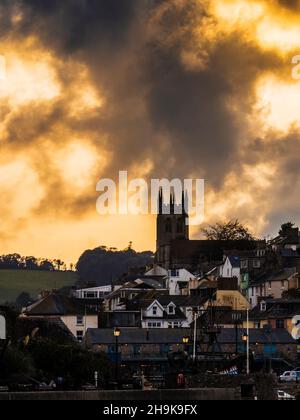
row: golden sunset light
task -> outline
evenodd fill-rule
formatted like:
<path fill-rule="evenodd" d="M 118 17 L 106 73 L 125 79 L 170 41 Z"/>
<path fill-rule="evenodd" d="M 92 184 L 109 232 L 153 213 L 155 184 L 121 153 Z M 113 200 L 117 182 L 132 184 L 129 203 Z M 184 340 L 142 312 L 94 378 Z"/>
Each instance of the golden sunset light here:
<path fill-rule="evenodd" d="M 97 401 L 97 415 L 136 418 L 140 415 L 200 416 L 203 401 L 298 400 L 300 396 L 300 219 L 299 202 L 300 180 L 300 0 L 0 0 L 0 401 L 39 400 Z M 37 409 L 29 414 L 41 416 Z"/>
<path fill-rule="evenodd" d="M 254 227 L 256 234 L 261 234 L 272 225 L 271 207 L 264 205 L 260 223 L 254 223 L 256 195 L 268 194 L 275 179 L 283 176 L 281 163 L 271 159 L 266 151 L 250 160 L 246 150 L 254 133 L 265 145 L 273 142 L 268 133 L 278 133 L 283 142 L 294 126 L 294 142 L 298 142 L 300 84 L 290 76 L 292 71 L 291 58 L 300 51 L 299 9 L 282 5 L 280 1 L 238 0 L 195 1 L 194 8 L 187 8 L 189 1 L 171 1 L 149 9 L 147 18 L 150 23 L 141 34 L 140 19 L 130 21 L 130 32 L 125 41 L 130 45 L 126 55 L 118 44 L 113 52 L 107 44 L 100 28 L 96 27 L 84 42 L 68 39 L 57 21 L 57 31 L 48 31 L 48 17 L 22 34 L 23 25 L 31 14 L 30 8 L 20 3 L 11 10 L 11 27 L 0 41 L 0 50 L 6 61 L 6 79 L 0 80 L 1 148 L 0 186 L 6 198 L 0 208 L 7 216 L 5 229 L 1 229 L 4 252 L 21 251 L 32 254 L 33 243 L 42 243 L 38 255 L 56 254 L 69 261 L 76 260 L 81 249 L 73 247 L 72 223 L 90 240 L 90 247 L 104 243 L 123 248 L 131 239 L 138 249 L 155 249 L 154 235 L 143 235 L 142 223 L 154 224 L 154 219 L 145 217 L 128 220 L 131 234 L 127 236 L 116 231 L 117 222 L 109 225 L 96 212 L 96 184 L 101 177 L 117 177 L 119 170 L 128 170 L 132 177 L 154 178 L 173 176 L 178 177 L 192 173 L 206 179 L 207 187 L 205 223 L 209 223 L 218 218 L 230 218 L 233 210 L 231 203 L 235 196 L 235 214 Z M 160 77 L 160 65 L 152 51 L 147 51 L 146 45 L 158 43 L 162 49 L 177 49 L 178 61 L 170 63 L 170 72 Z M 52 225 L 51 218 L 55 215 L 61 242 L 55 247 L 47 240 L 39 240 Z M 226 121 L 225 140 L 212 126 L 214 108 L 220 121 Z M 157 116 L 156 96 L 166 103 L 164 112 Z M 189 91 L 188 78 L 194 78 L 197 88 L 194 99 Z M 236 168 L 231 167 L 231 147 L 240 161 Z M 163 33 L 164 17 L 172 9 L 169 27 Z M 213 155 L 219 155 L 218 147 L 223 141 L 221 166 Z M 178 86 L 176 94 L 168 84 L 172 80 Z M 173 101 L 178 101 L 178 109 L 166 108 Z M 186 17 L 184 25 L 177 26 L 181 14 Z M 234 86 L 238 80 L 246 80 L 245 86 Z M 210 85 L 220 87 L 218 92 L 208 89 Z M 98 48 L 92 40 L 95 35 L 99 40 Z M 222 60 L 226 67 L 226 73 L 222 74 Z M 32 238 L 24 242 L 24 232 Z M 280 209 L 280 200 L 276 200 L 277 213 Z M 225 107 L 226 103 L 235 104 L 229 109 Z M 192 228 L 196 238 L 199 229 Z M 144 60 L 137 51 L 144 51 Z M 216 183 L 216 176 L 224 181 Z M 240 53 L 245 47 L 245 56 Z"/>

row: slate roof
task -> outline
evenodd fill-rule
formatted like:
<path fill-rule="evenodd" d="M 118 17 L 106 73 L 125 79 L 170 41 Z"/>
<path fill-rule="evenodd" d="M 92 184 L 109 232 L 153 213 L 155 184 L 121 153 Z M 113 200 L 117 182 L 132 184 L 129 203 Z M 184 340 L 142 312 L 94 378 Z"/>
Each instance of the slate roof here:
<path fill-rule="evenodd" d="M 28 316 L 52 316 L 75 315 L 82 315 L 86 314 L 91 315 L 97 314 L 96 310 L 90 306 L 86 305 L 79 299 L 70 298 L 53 293 L 52 293 L 47 296 L 41 299 L 25 309 L 24 314 Z"/>
<path fill-rule="evenodd" d="M 261 311 L 261 307 L 262 306 L 258 305 L 251 311 L 250 316 L 251 320 L 272 319 L 286 319 L 291 318 L 300 313 L 300 299 L 287 300 L 281 299 L 273 300 L 266 300 L 267 307 L 267 311 Z"/>
<path fill-rule="evenodd" d="M 295 274 L 296 274 L 296 269 L 294 268 L 285 268 L 285 269 L 275 272 L 263 274 L 263 275 L 258 277 L 251 285 L 252 286 L 260 285 L 265 283 L 277 281 L 277 282 L 287 280 Z"/>
<path fill-rule="evenodd" d="M 164 292 L 155 291 L 151 291 L 146 294 L 141 294 L 137 296 L 132 300 L 127 303 L 127 308 L 131 310 L 146 309 L 156 300 L 164 307 L 166 307 L 172 302 L 178 307 L 195 307 L 202 306 L 207 300 L 207 298 L 202 298 L 195 296 L 172 296 Z"/>
<path fill-rule="evenodd" d="M 228 258 L 233 268 L 240 268 L 240 257 L 234 256 L 229 256 Z"/>
<path fill-rule="evenodd" d="M 133 328 L 131 329 L 125 328 L 121 330 L 121 335 L 119 339 L 119 344 L 182 344 L 184 337 L 191 337 L 191 329 L 153 329 L 149 330 L 138 328 L 137 329 Z M 283 344 L 291 345 L 293 344 L 298 344 L 286 330 L 273 330 L 271 336 L 263 330 L 253 329 L 249 331 L 250 340 L 251 344 L 269 344 L 271 339 L 273 344 Z M 115 344 L 114 329 L 89 329 L 87 333 L 88 342 L 92 345 L 110 345 Z M 217 337 L 220 344 L 234 344 L 236 341 L 236 333 L 235 329 L 222 329 L 222 333 Z M 238 335 L 240 344 L 242 342 L 242 337 L 245 332 L 245 329 L 240 329 Z"/>
<path fill-rule="evenodd" d="M 162 282 L 148 277 L 143 278 L 139 278 L 131 282 L 129 282 L 125 283 L 122 287 L 105 296 L 105 300 L 108 300 L 114 297 L 114 296 L 118 296 L 121 292 L 130 289 L 137 289 L 137 291 L 142 290 L 152 290 L 165 290 L 163 287 Z"/>

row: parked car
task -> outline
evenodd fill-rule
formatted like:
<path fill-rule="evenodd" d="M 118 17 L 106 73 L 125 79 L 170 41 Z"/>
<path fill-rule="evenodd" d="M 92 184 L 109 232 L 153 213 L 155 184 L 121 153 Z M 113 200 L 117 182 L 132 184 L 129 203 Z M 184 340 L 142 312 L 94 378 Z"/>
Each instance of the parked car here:
<path fill-rule="evenodd" d="M 279 377 L 280 381 L 280 382 L 289 383 L 294 383 L 298 382 L 298 379 L 300 379 L 300 372 L 297 372 L 289 371 L 287 372 L 286 372 L 282 375 Z"/>
<path fill-rule="evenodd" d="M 279 390 L 278 391 L 277 393 L 278 401 L 295 401 L 296 399 L 296 397 L 289 394 L 283 391 Z"/>

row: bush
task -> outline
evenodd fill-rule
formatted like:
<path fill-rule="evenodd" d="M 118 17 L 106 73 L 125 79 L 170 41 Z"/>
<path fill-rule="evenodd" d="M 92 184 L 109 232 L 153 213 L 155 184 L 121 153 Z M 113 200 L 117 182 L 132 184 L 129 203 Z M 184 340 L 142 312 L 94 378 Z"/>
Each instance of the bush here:
<path fill-rule="evenodd" d="M 76 343 L 72 344 L 59 344 L 52 340 L 40 338 L 31 342 L 28 348 L 34 362 L 36 368 L 42 376 L 50 380 L 60 377 L 72 379 L 73 384 L 76 388 L 89 382 L 93 382 L 95 371 L 99 372 L 101 378 L 107 381 L 110 377 L 112 370 L 110 361 L 104 353 L 93 353 L 86 350 Z"/>
<path fill-rule="evenodd" d="M 7 348 L 4 356 L 1 368 L 1 380 L 3 377 L 4 381 L 13 375 L 20 375 L 31 376 L 35 374 L 35 370 L 34 366 L 33 361 L 30 355 L 25 353 L 21 351 L 17 348 L 13 346 Z"/>

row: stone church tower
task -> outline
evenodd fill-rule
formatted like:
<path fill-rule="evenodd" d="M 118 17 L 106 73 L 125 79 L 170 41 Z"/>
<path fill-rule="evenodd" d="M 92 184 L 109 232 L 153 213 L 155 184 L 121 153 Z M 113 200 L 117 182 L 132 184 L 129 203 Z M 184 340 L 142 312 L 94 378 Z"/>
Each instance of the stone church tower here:
<path fill-rule="evenodd" d="M 160 189 L 159 198 L 159 209 L 157 219 L 157 242 L 156 263 L 168 269 L 168 262 L 170 259 L 170 249 L 172 241 L 177 240 L 189 240 L 189 234 L 188 215 L 185 209 L 185 205 L 187 198 L 184 192 L 182 194 L 182 199 L 180 204 L 175 202 L 175 193 L 171 191 L 170 202 L 165 204 L 163 197 L 163 191 Z"/>

